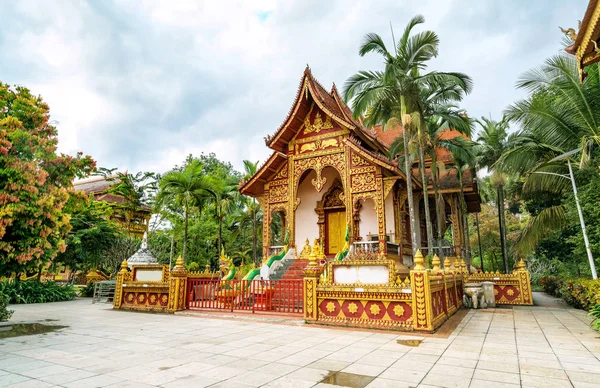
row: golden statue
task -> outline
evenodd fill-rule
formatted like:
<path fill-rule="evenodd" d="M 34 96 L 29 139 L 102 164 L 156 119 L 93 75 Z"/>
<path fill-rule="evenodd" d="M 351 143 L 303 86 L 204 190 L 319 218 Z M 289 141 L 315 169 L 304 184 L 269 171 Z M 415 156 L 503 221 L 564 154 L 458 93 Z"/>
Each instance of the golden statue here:
<path fill-rule="evenodd" d="M 314 245 L 312 249 L 312 253 L 316 256 L 317 259 L 324 259 L 326 258 L 321 247 L 317 238 L 315 238 L 314 241 Z"/>
<path fill-rule="evenodd" d="M 306 259 L 309 258 L 309 257 L 311 253 L 311 247 L 309 243 L 309 239 L 307 238 L 305 242 L 305 245 L 300 253 L 300 258 Z"/>

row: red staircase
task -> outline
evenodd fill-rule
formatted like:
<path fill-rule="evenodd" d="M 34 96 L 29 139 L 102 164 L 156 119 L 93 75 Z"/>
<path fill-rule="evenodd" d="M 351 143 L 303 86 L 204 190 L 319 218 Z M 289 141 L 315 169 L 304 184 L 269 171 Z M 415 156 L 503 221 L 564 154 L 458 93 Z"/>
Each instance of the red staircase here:
<path fill-rule="evenodd" d="M 289 280 L 304 279 L 304 269 L 308 266 L 309 260 L 307 259 L 295 259 L 285 272 L 281 278 L 281 280 Z"/>
<path fill-rule="evenodd" d="M 276 305 L 282 304 L 288 306 L 294 306 L 302 311 L 303 297 L 303 291 L 302 280 L 304 277 L 304 269 L 308 265 L 309 259 L 295 259 L 284 273 L 280 279 L 276 281 L 275 289 L 273 297 L 273 303 Z"/>

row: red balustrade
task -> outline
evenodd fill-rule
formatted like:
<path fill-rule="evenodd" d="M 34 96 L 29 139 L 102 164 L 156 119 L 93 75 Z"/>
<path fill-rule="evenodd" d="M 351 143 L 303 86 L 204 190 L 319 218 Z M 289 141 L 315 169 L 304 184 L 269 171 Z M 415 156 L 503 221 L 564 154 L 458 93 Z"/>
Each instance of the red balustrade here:
<path fill-rule="evenodd" d="M 303 279 L 277 280 L 226 280 L 195 278 L 188 278 L 186 300 L 188 309 L 210 309 L 234 311 L 249 311 L 253 312 L 264 311 L 283 313 L 302 314 L 303 310 Z"/>

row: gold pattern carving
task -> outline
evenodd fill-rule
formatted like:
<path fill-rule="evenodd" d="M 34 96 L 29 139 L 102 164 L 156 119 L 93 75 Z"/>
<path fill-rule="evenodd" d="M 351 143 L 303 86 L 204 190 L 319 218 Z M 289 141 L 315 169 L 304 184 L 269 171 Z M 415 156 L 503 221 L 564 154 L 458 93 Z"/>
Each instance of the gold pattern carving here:
<path fill-rule="evenodd" d="M 355 154 L 357 153 L 352 153 L 352 165 L 355 166 L 359 167 L 360 166 L 368 166 L 369 164 L 369 162 L 361 157 L 362 156 Z"/>
<path fill-rule="evenodd" d="M 309 134 L 313 132 L 318 133 L 322 130 L 329 129 L 334 128 L 331 122 L 331 118 L 327 115 L 325 121 L 323 121 L 320 112 L 317 112 L 314 121 L 311 125 L 310 118 L 311 110 L 307 115 L 304 120 L 304 134 Z"/>
<path fill-rule="evenodd" d="M 372 173 L 365 173 L 367 174 L 353 175 L 351 179 L 351 189 L 353 193 L 360 192 L 370 191 L 375 190 L 375 175 Z"/>

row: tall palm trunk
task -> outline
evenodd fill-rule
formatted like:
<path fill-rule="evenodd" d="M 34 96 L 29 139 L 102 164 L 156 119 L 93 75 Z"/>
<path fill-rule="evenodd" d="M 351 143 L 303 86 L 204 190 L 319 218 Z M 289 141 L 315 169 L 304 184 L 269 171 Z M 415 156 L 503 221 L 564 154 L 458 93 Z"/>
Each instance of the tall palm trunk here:
<path fill-rule="evenodd" d="M 405 170 L 407 185 L 407 196 L 409 211 L 411 234 L 411 243 L 413 258 L 416 254 L 417 250 L 417 245 L 416 222 L 412 186 L 412 171 L 408 149 L 409 151 L 408 140 L 408 128 L 403 119 L 403 134 Z M 404 98 L 401 96 L 401 111 L 404 116 L 406 109 L 404 105 Z"/>
<path fill-rule="evenodd" d="M 437 165 L 437 160 L 434 149 L 432 156 L 432 182 L 434 190 L 434 197 L 436 213 L 437 227 L 437 235 L 438 255 L 443 263 L 444 256 L 443 249 L 443 220 L 442 215 L 446 208 L 442 208 L 442 199 L 440 198 Z"/>
<path fill-rule="evenodd" d="M 471 264 L 471 257 L 469 235 L 468 218 L 465 200 L 464 199 L 464 186 L 462 178 L 462 172 L 459 172 L 460 194 L 461 211 L 462 215 L 463 229 L 463 236 L 466 253 L 466 260 L 467 268 L 470 272 Z"/>
<path fill-rule="evenodd" d="M 419 160 L 420 158 L 419 164 L 421 175 L 421 179 L 423 187 L 424 201 L 424 206 L 426 226 L 427 242 L 428 250 L 428 254 L 433 254 L 433 233 L 432 228 L 430 211 L 428 197 L 428 180 L 425 171 L 425 167 L 424 152 L 420 137 L 421 135 L 419 129 Z"/>
<path fill-rule="evenodd" d="M 187 251 L 188 229 L 188 223 L 189 209 L 188 200 L 186 197 L 184 205 L 184 232 L 183 253 L 183 261 L 185 262 L 187 258 Z"/>
<path fill-rule="evenodd" d="M 509 267 L 507 250 L 506 243 L 506 232 L 504 212 L 504 193 L 502 185 L 497 185 L 497 202 L 499 222 L 500 236 L 502 252 L 502 256 L 504 264 L 505 269 L 505 273 L 509 273 Z"/>

